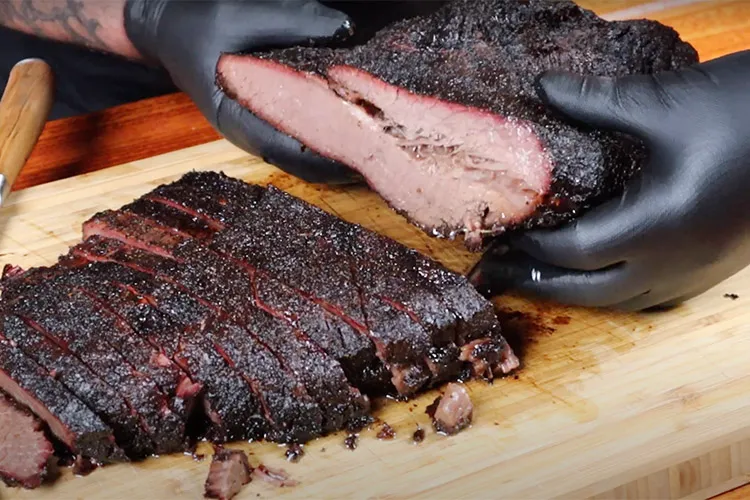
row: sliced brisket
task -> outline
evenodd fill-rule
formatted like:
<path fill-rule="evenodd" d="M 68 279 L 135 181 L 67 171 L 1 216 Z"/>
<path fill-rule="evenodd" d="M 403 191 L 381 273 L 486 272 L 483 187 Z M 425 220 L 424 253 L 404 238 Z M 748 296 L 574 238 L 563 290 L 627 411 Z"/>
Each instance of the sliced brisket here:
<path fill-rule="evenodd" d="M 362 319 L 359 298 L 350 295 L 350 312 L 356 314 L 342 317 L 342 312 L 334 314 L 318 303 L 301 295 L 293 289 L 265 274 L 257 274 L 254 279 L 258 305 L 270 314 L 289 320 L 327 353 L 339 361 L 348 379 L 354 386 L 373 394 L 388 387 L 389 372 L 376 356 L 374 347 L 368 336 Z M 175 228 L 184 236 L 191 236 L 198 239 L 209 239 L 210 228 L 224 227 L 240 218 L 252 217 L 260 211 L 253 208 L 262 196 L 255 187 L 218 174 L 194 173 L 186 176 L 175 184 L 161 187 L 155 191 L 159 196 L 148 194 L 148 199 L 155 198 L 162 200 L 162 207 L 142 204 L 136 209 L 126 207 L 126 211 L 132 211 L 155 223 Z M 321 269 L 316 273 L 320 290 L 326 293 L 350 290 L 342 281 L 348 279 L 348 268 L 342 277 L 338 271 L 340 264 Z M 291 236 L 299 227 L 287 225 L 287 220 L 295 215 L 275 212 L 276 216 L 261 211 L 265 233 L 268 228 L 274 233 L 273 242 L 283 235 Z M 233 192 L 232 203 L 208 203 L 203 200 L 206 191 L 212 189 L 225 193 Z M 296 268 L 285 256 L 283 249 L 276 249 L 275 254 L 282 265 L 292 271 Z M 202 225 L 196 226 L 196 213 L 200 213 Z M 108 218 L 110 214 L 100 214 L 96 219 Z M 304 262 L 297 258 L 296 266 L 305 266 Z M 289 240 L 285 246 L 293 246 L 296 241 Z M 322 248 L 315 255 L 320 256 L 327 248 Z M 279 224 L 284 226 L 284 232 L 278 232 Z M 327 281 L 323 287 L 321 272 Z M 179 207 L 180 215 L 175 213 L 175 207 Z M 213 249 L 227 250 L 215 245 Z M 304 275 L 308 273 L 292 273 L 292 275 Z M 266 252 L 265 259 L 273 257 Z M 281 218 L 274 223 L 274 217 Z M 87 227 L 97 223 L 92 221 Z M 242 230 L 253 230 L 246 227 Z"/>
<path fill-rule="evenodd" d="M 48 372 L 70 393 L 98 415 L 113 430 L 117 444 L 132 458 L 142 458 L 154 453 L 154 444 L 148 434 L 141 426 L 138 415 L 118 393 L 108 385 L 63 346 L 46 337 L 42 333 L 31 327 L 18 317 L 10 314 L 4 314 L 1 319 L 2 335 L 16 346 L 29 358 Z"/>
<path fill-rule="evenodd" d="M 256 332 L 248 322 L 254 308 L 252 301 L 252 286 L 246 273 L 217 258 L 199 247 L 181 249 L 181 258 L 187 258 L 191 250 L 195 252 L 192 265 L 181 265 L 176 261 L 137 249 L 115 240 L 97 240 L 93 237 L 73 251 L 92 260 L 105 260 L 135 267 L 171 281 L 192 294 L 202 303 L 211 305 L 214 313 L 230 324 L 219 323 L 220 328 L 214 328 L 209 315 L 201 320 L 205 328 L 201 333 L 215 342 L 222 356 L 246 378 L 267 407 L 276 430 L 269 438 L 278 441 L 305 441 L 323 433 L 325 416 L 300 379 L 310 380 L 323 374 L 295 373 L 291 366 L 300 367 L 302 355 L 307 350 L 299 340 L 278 338 L 276 330 Z M 290 342 L 294 342 L 302 352 L 288 352 L 289 359 L 284 358 Z M 335 372 L 325 375 L 335 379 Z M 233 335 L 226 335 L 228 327 Z M 362 408 L 362 415 L 366 414 L 366 409 Z"/>
<path fill-rule="evenodd" d="M 47 371 L 37 365 L 20 350 L 6 340 L 0 340 L 0 389 L 20 404 L 26 407 L 46 424 L 55 437 L 74 453 L 103 464 L 127 460 L 125 453 L 118 447 L 112 430 L 98 416 L 71 394 Z"/>
<path fill-rule="evenodd" d="M 138 251 L 133 250 L 129 256 L 126 246 L 111 240 L 102 241 L 94 237 L 74 248 L 74 252 L 85 254 L 91 260 L 113 259 L 108 262 L 95 262 L 75 257 L 62 259 L 60 264 L 43 274 L 37 271 L 37 279 L 49 279 L 55 274 L 55 280 L 89 284 L 96 283 L 97 293 L 120 311 L 140 332 L 161 348 L 163 353 L 186 371 L 194 383 L 201 384 L 201 394 L 206 413 L 211 424 L 207 436 L 214 442 L 265 438 L 269 425 L 263 415 L 259 396 L 255 395 L 250 385 L 235 368 L 233 361 L 223 357 L 229 348 L 216 343 L 207 326 L 214 318 L 214 310 L 201 303 L 187 291 L 157 276 L 126 267 L 127 263 L 138 262 Z M 18 293 L 19 285 L 13 284 L 6 289 L 6 294 Z M 25 281 L 33 280 L 33 275 L 29 271 Z M 118 256 L 125 265 L 116 264 Z M 67 272 L 68 267 L 76 272 Z"/>
<path fill-rule="evenodd" d="M 31 489 L 40 486 L 47 472 L 47 463 L 53 452 L 53 446 L 45 435 L 42 422 L 0 392 L 0 480 L 11 486 L 20 486 Z"/>
<path fill-rule="evenodd" d="M 131 409 L 137 413 L 144 428 L 149 434 L 154 444 L 154 453 L 168 453 L 183 449 L 185 421 L 171 410 L 166 396 L 149 376 L 139 370 L 129 359 L 135 356 L 118 331 L 118 326 L 114 319 L 101 313 L 89 296 L 77 290 L 68 290 L 50 283 L 41 284 L 32 291 L 4 304 L 6 310 L 20 317 L 43 335 L 64 348 L 75 356 L 115 390 L 121 394 Z M 149 350 L 144 355 L 149 359 L 153 350 Z"/>
<path fill-rule="evenodd" d="M 84 225 L 84 235 L 96 234 L 118 239 L 166 258 L 160 265 L 180 269 L 173 261 L 212 262 L 225 287 L 201 292 L 209 303 L 229 300 L 225 289 L 239 291 L 239 297 L 256 296 L 256 304 L 270 314 L 286 319 L 327 354 L 339 361 L 346 376 L 356 387 L 387 389 L 383 383 L 389 370 L 391 384 L 399 395 L 409 395 L 424 387 L 455 377 L 463 367 L 462 347 L 483 333 L 499 329 L 492 305 L 481 297 L 466 280 L 445 271 L 418 254 L 358 226 L 351 225 L 271 186 L 260 195 L 249 184 L 241 195 L 242 186 L 217 175 L 200 174 L 200 183 L 181 183 L 178 189 L 158 188 L 161 193 L 188 216 L 199 211 L 190 205 L 190 199 L 201 199 L 200 186 L 226 183 L 246 204 L 233 210 L 231 203 L 203 206 L 199 212 L 208 226 L 225 228 L 212 237 L 203 233 L 194 239 L 189 225 L 180 227 L 180 218 L 171 212 L 152 207 L 147 215 L 108 211 L 98 214 Z M 494 367 L 514 367 L 503 363 L 510 355 L 508 345 L 501 341 L 487 344 L 496 348 L 496 353 L 485 347 L 479 360 L 486 363 L 482 376 L 492 376 Z M 225 307 L 230 312 L 248 306 L 234 303 Z M 191 275 L 194 283 L 187 286 L 205 286 Z M 247 272 L 253 276 L 254 284 L 247 282 Z M 441 292 L 449 295 L 450 301 L 441 297 Z"/>
<path fill-rule="evenodd" d="M 116 238 L 129 244 L 136 240 L 141 248 L 153 252 L 154 256 L 167 256 L 160 267 L 172 278 L 186 286 L 244 326 L 254 339 L 269 350 L 287 371 L 299 380 L 313 399 L 321 406 L 324 432 L 340 429 L 345 425 L 357 426 L 366 415 L 369 408 L 368 402 L 357 389 L 350 385 L 340 364 L 310 339 L 306 332 L 290 327 L 257 307 L 253 282 L 254 269 L 215 253 L 191 238 L 178 235 L 183 240 L 178 242 L 174 231 L 151 220 L 135 215 L 108 212 L 99 215 L 85 224 L 85 235 L 96 234 Z"/>
<path fill-rule="evenodd" d="M 392 23 L 362 45 L 351 48 L 299 47 L 273 50 L 252 55 L 223 54 L 217 68 L 217 79 L 227 95 L 269 123 L 316 152 L 352 167 L 396 210 L 432 235 L 449 236 L 465 233 L 467 246 L 478 249 L 485 234 L 496 234 L 509 227 L 550 226 L 570 219 L 581 211 L 618 192 L 645 160 L 644 145 L 627 136 L 574 126 L 544 105 L 536 92 L 537 77 L 549 68 L 609 76 L 680 69 L 698 61 L 697 52 L 670 28 L 652 20 L 606 21 L 568 0 L 454 0 L 435 12 Z"/>
<path fill-rule="evenodd" d="M 262 189 L 217 173 L 191 173 L 173 184 L 162 186 L 118 210 L 100 212 L 84 224 L 84 240 L 51 266 L 23 270 L 7 266 L 0 283 L 3 292 L 0 313 L 0 390 L 41 419 L 58 439 L 72 450 L 80 463 L 105 463 L 183 450 L 194 438 L 203 437 L 215 442 L 265 439 L 285 443 L 302 443 L 336 430 L 358 428 L 371 420 L 369 395 L 385 393 L 408 396 L 423 388 L 472 372 L 485 378 L 514 369 L 518 362 L 501 334 L 490 303 L 481 298 L 462 277 L 388 239 L 342 220 L 273 188 Z M 41 475 L 38 465 L 47 448 L 36 446 L 17 469 L 17 479 L 33 486 Z M 199 436 L 193 425 L 202 417 L 207 422 Z M 24 431 L 35 437 L 39 426 L 29 422 Z M 0 472 L 8 467 L 0 456 Z"/>

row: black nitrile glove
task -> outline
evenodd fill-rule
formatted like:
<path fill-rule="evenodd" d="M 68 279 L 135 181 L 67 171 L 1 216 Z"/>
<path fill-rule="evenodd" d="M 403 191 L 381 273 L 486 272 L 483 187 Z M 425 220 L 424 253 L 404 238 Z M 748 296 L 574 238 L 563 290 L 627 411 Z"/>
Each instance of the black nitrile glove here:
<path fill-rule="evenodd" d="M 351 21 L 345 14 L 325 6 L 314 0 L 197 0 L 191 1 L 169 0 L 127 0 L 125 6 L 125 27 L 130 40 L 143 55 L 159 63 L 167 70 L 176 86 L 189 95 L 212 125 L 228 140 L 244 150 L 257 155 L 288 172 L 310 182 L 343 183 L 359 180 L 354 172 L 342 165 L 318 156 L 287 135 L 279 132 L 224 95 L 215 84 L 216 66 L 221 52 L 243 52 L 270 47 L 282 47 L 305 44 L 311 41 L 335 41 L 348 37 L 353 27 Z"/>
<path fill-rule="evenodd" d="M 567 225 L 554 230 L 536 230 L 509 237 L 506 255 L 486 254 L 470 278 L 479 288 L 494 294 L 511 288 L 566 304 L 634 310 L 673 306 L 702 293 L 750 264 L 750 52 L 741 52 L 679 71 L 651 76 L 631 76 L 613 80 L 556 73 L 545 74 L 539 83 L 543 100 L 577 122 L 631 134 L 644 140 L 650 152 L 650 160 L 619 198 L 606 202 Z"/>

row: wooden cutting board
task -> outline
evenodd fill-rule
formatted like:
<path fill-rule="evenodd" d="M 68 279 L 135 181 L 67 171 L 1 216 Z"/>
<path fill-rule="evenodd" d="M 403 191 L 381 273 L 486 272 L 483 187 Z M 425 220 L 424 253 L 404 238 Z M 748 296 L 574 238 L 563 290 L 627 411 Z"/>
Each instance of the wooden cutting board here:
<path fill-rule="evenodd" d="M 283 467 L 300 485 L 282 490 L 259 482 L 250 483 L 238 498 L 292 497 L 309 498 L 500 498 L 504 499 L 589 498 L 653 499 L 709 497 L 750 481 L 750 366 L 745 360 L 750 347 L 750 324 L 746 304 L 750 297 L 750 270 L 746 270 L 678 309 L 661 314 L 625 314 L 561 307 L 506 297 L 495 300 L 502 315 L 518 310 L 523 315 L 507 325 L 524 365 L 517 378 L 468 385 L 477 410 L 473 427 L 452 438 L 435 435 L 423 410 L 436 396 L 436 390 L 406 404 L 389 401 L 379 404 L 376 415 L 397 430 L 393 441 L 377 440 L 378 425 L 360 434 L 356 451 L 345 448 L 343 433 L 308 444 L 300 463 L 286 463 L 282 447 L 260 443 L 232 445 L 251 452 L 251 462 Z M 466 272 L 478 258 L 462 249 L 460 243 L 430 239 L 389 210 L 377 196 L 365 189 L 320 188 L 303 184 L 221 141 L 14 193 L 0 213 L 0 264 L 46 265 L 79 240 L 81 222 L 99 210 L 121 206 L 163 182 L 170 182 L 191 169 L 219 170 L 251 182 L 270 182 L 350 221 L 360 223 L 435 258 L 456 271 Z M 151 459 L 141 464 L 107 467 L 81 479 L 65 471 L 53 485 L 31 492 L 0 488 L 0 498 L 105 499 L 201 498 L 212 450 L 203 444 L 197 452 L 208 454 L 202 462 L 183 455 Z M 750 46 L 746 2 L 732 2 L 583 0 L 578 3 L 613 18 L 649 16 L 676 27 L 684 38 L 695 44 L 704 60 Z M 426 431 L 425 441 L 416 445 L 411 438 L 418 425 Z"/>
<path fill-rule="evenodd" d="M 251 461 L 285 469 L 300 485 L 282 490 L 257 481 L 248 485 L 239 498 L 277 496 L 311 498 L 696 498 L 718 493 L 747 481 L 750 468 L 750 366 L 746 359 L 750 346 L 750 274 L 745 271 L 675 311 L 650 315 L 618 314 L 609 312 L 558 307 L 507 297 L 496 300 L 501 311 L 522 311 L 523 317 L 508 326 L 524 365 L 517 377 L 468 385 L 477 410 L 473 427 L 451 438 L 435 434 L 423 409 L 437 397 L 435 390 L 410 403 L 380 402 L 375 415 L 392 426 L 397 434 L 390 442 L 377 439 L 378 425 L 360 434 L 356 450 L 346 449 L 342 433 L 309 444 L 300 463 L 285 463 L 284 448 L 268 444 L 235 445 L 251 452 Z M 50 263 L 80 238 L 81 222 L 99 210 L 118 207 L 190 170 L 219 170 L 250 182 L 271 183 L 345 219 L 362 224 L 432 256 L 458 272 L 466 272 L 477 259 L 457 242 L 431 239 L 388 209 L 379 197 L 363 188 L 320 188 L 301 183 L 222 141 L 217 142 L 17 192 L 0 212 L 0 262 L 28 266 Z M 180 455 L 151 459 L 141 464 L 110 466 L 80 479 L 65 471 L 54 485 L 32 492 L 0 489 L 1 498 L 200 498 L 210 459 L 210 448 L 202 444 L 198 453 L 209 453 L 203 461 Z M 419 425 L 427 432 L 424 442 L 415 445 L 412 435 Z M 729 292 L 740 296 L 735 300 L 725 297 Z"/>

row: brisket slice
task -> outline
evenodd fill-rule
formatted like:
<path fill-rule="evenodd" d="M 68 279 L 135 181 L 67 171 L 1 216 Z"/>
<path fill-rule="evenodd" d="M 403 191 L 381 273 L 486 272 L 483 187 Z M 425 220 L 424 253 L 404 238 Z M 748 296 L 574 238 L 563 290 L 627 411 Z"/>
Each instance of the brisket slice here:
<path fill-rule="evenodd" d="M 76 454 L 103 464 L 128 460 L 125 455 L 117 445 L 112 430 L 98 416 L 71 394 L 48 372 L 33 362 L 19 349 L 6 340 L 0 340 L 0 388 L 17 402 L 27 408 L 45 423 L 56 438 Z"/>
<path fill-rule="evenodd" d="M 445 237 L 463 233 L 468 247 L 478 250 L 484 235 L 501 233 L 504 229 L 557 225 L 618 192 L 643 163 L 647 153 L 641 142 L 621 134 L 575 126 L 544 105 L 536 92 L 537 77 L 549 68 L 607 76 L 658 72 L 683 68 L 698 61 L 697 52 L 672 29 L 652 20 L 607 21 L 567 0 L 454 0 L 435 12 L 389 24 L 365 44 L 351 48 L 295 47 L 247 55 L 224 54 L 218 62 L 216 79 L 224 92 L 254 114 L 320 154 L 354 168 L 396 210 L 430 234 Z"/>
<path fill-rule="evenodd" d="M 215 230 L 219 230 L 230 224 L 259 198 L 264 192 L 263 187 L 252 185 L 217 172 L 189 172 L 173 183 L 160 186 L 151 192 L 146 194 L 144 198 L 174 207 L 187 212 L 206 223 Z"/>
<path fill-rule="evenodd" d="M 77 290 L 66 290 L 51 283 L 43 283 L 32 291 L 4 304 L 5 310 L 22 318 L 31 326 L 74 355 L 123 397 L 130 407 L 140 418 L 142 426 L 148 433 L 154 444 L 154 453 L 168 453 L 183 449 L 185 421 L 171 410 L 166 396 L 148 375 L 139 370 L 131 360 L 135 355 L 118 330 L 119 326 L 113 318 L 102 313 L 88 296 Z"/>
<path fill-rule="evenodd" d="M 29 326 L 18 317 L 10 314 L 4 314 L 1 319 L 2 335 L 19 349 L 30 359 L 49 373 L 71 394 L 94 412 L 112 429 L 118 445 L 132 458 L 143 458 L 153 453 L 154 445 L 148 434 L 141 428 L 138 415 L 117 392 L 101 380 L 98 376 L 64 348 Z"/>
<path fill-rule="evenodd" d="M 28 489 L 32 489 L 40 486 L 47 472 L 47 463 L 53 452 L 53 446 L 45 435 L 42 422 L 6 396 L 0 393 L 0 455 L 0 480 L 11 486 L 21 486 Z"/>

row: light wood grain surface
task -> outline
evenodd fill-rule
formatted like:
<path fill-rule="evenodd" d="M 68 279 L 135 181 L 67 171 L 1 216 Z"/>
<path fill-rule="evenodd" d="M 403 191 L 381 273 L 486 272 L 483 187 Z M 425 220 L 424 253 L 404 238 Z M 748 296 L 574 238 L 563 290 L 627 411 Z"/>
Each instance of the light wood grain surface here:
<path fill-rule="evenodd" d="M 345 450 L 342 435 L 312 443 L 300 464 L 284 464 L 283 450 L 273 445 L 242 445 L 253 453 L 251 459 L 286 468 L 302 485 L 281 491 L 256 482 L 248 486 L 240 499 L 280 495 L 310 498 L 415 498 L 706 498 L 747 482 L 750 477 L 750 366 L 741 361 L 750 346 L 746 301 L 750 296 L 750 275 L 745 271 L 677 310 L 660 315 L 628 315 L 576 309 L 563 309 L 509 297 L 497 300 L 501 308 L 525 311 L 528 319 L 520 349 L 525 365 L 518 378 L 500 381 L 490 387 L 471 383 L 471 395 L 477 405 L 477 419 L 473 428 L 452 439 L 433 434 L 422 410 L 436 395 L 429 393 L 412 404 L 388 402 L 377 413 L 398 431 L 394 442 L 375 440 L 376 428 L 362 435 L 356 451 Z M 456 271 L 466 271 L 474 259 L 457 244 L 429 239 L 388 210 L 376 196 L 363 189 L 347 190 L 307 187 L 221 141 L 18 192 L 0 213 L 0 261 L 26 265 L 48 263 L 80 237 L 80 222 L 97 210 L 118 206 L 189 169 L 219 169 L 251 181 L 269 181 L 347 219 L 366 225 L 437 258 Z M 83 479 L 65 474 L 54 488 L 31 492 L 0 490 L 0 498 L 200 498 L 208 464 L 179 456 L 149 460 L 145 464 L 105 468 Z M 704 60 L 742 46 L 750 2 L 702 2 L 648 14 L 672 25 L 699 49 Z M 409 438 L 418 423 L 427 430 L 427 439 L 419 446 Z M 621 10 L 639 2 L 587 2 Z M 713 30 L 701 20 L 731 24 L 733 31 Z M 724 293 L 739 293 L 737 301 L 724 297 Z M 740 489 L 733 497 L 746 498 Z"/>

